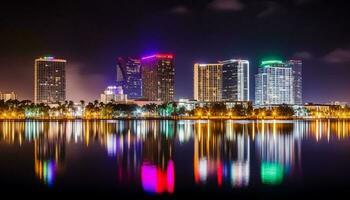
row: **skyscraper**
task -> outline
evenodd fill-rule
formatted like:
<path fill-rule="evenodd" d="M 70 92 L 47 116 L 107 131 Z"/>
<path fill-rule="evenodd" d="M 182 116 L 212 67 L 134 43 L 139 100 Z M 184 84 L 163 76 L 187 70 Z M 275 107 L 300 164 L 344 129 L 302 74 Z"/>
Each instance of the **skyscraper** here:
<path fill-rule="evenodd" d="M 224 65 L 222 65 L 222 99 L 226 101 L 248 101 L 249 99 L 249 61 L 245 60 L 240 60 L 232 59 L 230 60 L 219 62 Z"/>
<path fill-rule="evenodd" d="M 293 75 L 292 68 L 288 67 L 286 64 L 281 61 L 275 60 L 270 60 L 268 61 L 263 61 L 259 67 L 258 73 L 255 77 L 255 104 L 259 106 L 271 105 L 286 104 L 294 104 L 293 91 Z"/>
<path fill-rule="evenodd" d="M 142 93 L 143 97 L 151 101 L 164 101 L 166 102 L 174 100 L 174 79 L 175 75 L 174 62 L 174 56 L 171 54 L 157 54 L 141 58 L 142 80 Z"/>
<path fill-rule="evenodd" d="M 34 85 L 34 99 L 35 103 L 50 103 L 61 102 L 66 100 L 66 78 L 65 74 L 66 60 L 60 59 L 56 59 L 53 57 L 43 57 L 35 60 Z"/>
<path fill-rule="evenodd" d="M 223 100 L 222 99 L 222 67 L 223 65 L 219 63 L 215 64 L 194 64 L 194 99 L 198 101 L 214 102 Z"/>
<path fill-rule="evenodd" d="M 288 60 L 286 63 L 286 65 L 292 69 L 293 77 L 293 93 L 294 103 L 297 104 L 301 105 L 303 103 L 302 98 L 302 61 L 300 60 Z"/>
<path fill-rule="evenodd" d="M 142 96 L 142 89 L 141 68 L 141 63 L 139 59 L 131 58 L 129 57 L 125 58 L 119 57 L 117 61 L 117 86 L 121 86 L 124 92 L 130 99 L 134 99 L 141 98 Z"/>

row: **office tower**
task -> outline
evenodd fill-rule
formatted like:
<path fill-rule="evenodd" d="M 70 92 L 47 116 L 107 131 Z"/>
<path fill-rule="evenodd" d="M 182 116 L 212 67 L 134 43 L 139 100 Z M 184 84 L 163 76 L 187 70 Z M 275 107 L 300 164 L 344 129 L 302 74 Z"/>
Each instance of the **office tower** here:
<path fill-rule="evenodd" d="M 222 99 L 222 64 L 218 63 L 219 64 L 195 64 L 194 67 L 194 99 L 198 101 L 212 102 L 221 101 Z"/>
<path fill-rule="evenodd" d="M 34 87 L 34 98 L 35 103 L 52 103 L 61 102 L 66 100 L 66 78 L 65 74 L 66 60 L 60 59 L 56 59 L 53 57 L 43 57 L 35 60 L 35 75 L 34 80 L 35 78 Z"/>
<path fill-rule="evenodd" d="M 0 92 L 0 100 L 2 100 L 6 102 L 6 101 L 11 100 L 16 100 L 17 98 L 17 96 L 15 92 L 6 92 L 4 93 Z"/>
<path fill-rule="evenodd" d="M 273 105 L 284 104 L 294 104 L 293 93 L 293 73 L 291 68 L 281 61 L 275 60 L 270 60 L 268 61 L 263 61 L 259 67 L 258 73 L 255 77 L 256 81 L 255 87 L 255 104 L 259 106 Z"/>
<path fill-rule="evenodd" d="M 300 105 L 303 103 L 302 98 L 302 61 L 300 60 L 290 60 L 286 62 L 287 66 L 291 68 L 292 69 L 293 77 L 293 93 L 294 103 Z"/>
<path fill-rule="evenodd" d="M 245 60 L 240 60 L 233 59 L 229 60 L 220 62 L 222 65 L 222 100 L 227 101 L 248 101 L 249 99 L 249 61 Z"/>
<path fill-rule="evenodd" d="M 175 74 L 174 63 L 174 56 L 170 54 L 157 54 L 141 58 L 142 78 L 142 94 L 144 98 L 150 101 L 161 101 L 168 102 L 174 100 L 174 78 Z"/>
<path fill-rule="evenodd" d="M 126 103 L 127 101 L 127 96 L 128 95 L 124 94 L 122 86 L 108 86 L 100 96 L 100 101 L 103 103 L 108 104 L 106 103 L 121 102 Z"/>
<path fill-rule="evenodd" d="M 117 61 L 117 86 L 121 86 L 124 92 L 130 99 L 134 99 L 141 98 L 142 96 L 142 89 L 141 68 L 141 63 L 139 59 L 132 58 L 128 57 L 127 58 L 119 57 Z"/>

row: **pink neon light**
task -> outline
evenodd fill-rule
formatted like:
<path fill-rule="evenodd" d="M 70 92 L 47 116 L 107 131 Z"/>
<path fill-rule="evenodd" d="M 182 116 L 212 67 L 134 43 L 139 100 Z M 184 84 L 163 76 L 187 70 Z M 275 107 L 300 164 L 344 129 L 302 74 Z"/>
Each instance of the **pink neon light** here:
<path fill-rule="evenodd" d="M 157 54 L 153 55 L 144 57 L 142 57 L 142 60 L 151 59 L 151 58 L 166 59 L 173 59 L 174 56 L 171 54 Z"/>
<path fill-rule="evenodd" d="M 157 170 L 155 166 L 145 164 L 147 165 L 141 165 L 141 177 L 143 189 L 148 192 L 155 193 L 157 192 Z"/>
<path fill-rule="evenodd" d="M 170 160 L 167 167 L 167 190 L 169 193 L 173 193 L 174 191 L 175 179 L 174 168 L 174 164 L 172 160 Z"/>

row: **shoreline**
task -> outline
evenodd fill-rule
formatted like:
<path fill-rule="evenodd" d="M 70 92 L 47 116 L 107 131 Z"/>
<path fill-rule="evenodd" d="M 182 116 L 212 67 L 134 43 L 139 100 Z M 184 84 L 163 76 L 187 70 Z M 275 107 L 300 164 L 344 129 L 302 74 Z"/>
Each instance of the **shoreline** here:
<path fill-rule="evenodd" d="M 150 121 L 154 120 L 169 121 L 178 121 L 183 120 L 187 121 L 194 120 L 200 120 L 223 121 L 227 121 L 232 120 L 234 121 L 245 120 L 249 121 L 253 120 L 257 121 L 270 120 L 277 120 L 281 121 L 300 120 L 349 120 L 350 118 L 350 117 L 324 117 L 320 118 L 312 117 L 263 117 L 265 118 L 257 117 L 175 117 L 121 117 L 119 118 L 93 118 L 89 119 L 85 118 L 49 118 L 51 119 L 45 118 L 36 118 L 34 119 L 30 118 L 24 119 L 26 118 L 8 119 L 0 119 L 0 122 L 13 121 L 13 122 L 34 121 L 57 121 L 61 122 L 66 121 L 100 121 L 117 120 L 130 121 L 143 120 Z"/>

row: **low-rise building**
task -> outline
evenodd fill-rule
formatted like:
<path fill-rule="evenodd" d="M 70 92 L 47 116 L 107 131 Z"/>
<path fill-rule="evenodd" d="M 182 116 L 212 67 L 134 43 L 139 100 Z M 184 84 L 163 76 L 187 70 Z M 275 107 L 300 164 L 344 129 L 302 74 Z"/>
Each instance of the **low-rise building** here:
<path fill-rule="evenodd" d="M 6 92 L 4 93 L 0 92 L 0 100 L 4 100 L 5 102 L 9 100 L 16 100 L 17 98 L 17 94 L 14 92 Z"/>
<path fill-rule="evenodd" d="M 330 105 L 339 106 L 342 108 L 346 108 L 344 107 L 348 106 L 348 102 L 336 101 L 332 101 L 331 100 Z"/>
<path fill-rule="evenodd" d="M 127 95 L 124 94 L 121 86 L 108 86 L 104 92 L 100 96 L 100 101 L 105 104 L 113 102 L 120 103 L 127 103 Z"/>
<path fill-rule="evenodd" d="M 230 101 L 212 102 L 198 101 L 194 100 L 184 99 L 180 99 L 178 102 L 178 107 L 186 107 L 184 108 L 188 111 L 195 109 L 197 107 L 209 107 L 214 104 L 218 103 L 222 103 L 227 106 L 225 107 L 228 109 L 233 108 L 237 105 L 241 105 L 244 108 L 248 108 L 253 105 L 251 101 Z"/>
<path fill-rule="evenodd" d="M 313 112 L 324 112 L 322 113 L 330 112 L 332 107 L 332 105 L 326 104 L 318 104 L 308 103 L 304 105 L 304 109 L 305 107 L 308 111 Z"/>
<path fill-rule="evenodd" d="M 164 102 L 160 101 L 152 101 L 141 99 L 135 99 L 131 100 L 128 100 L 128 104 L 135 104 L 141 107 L 148 104 L 153 104 L 160 105 Z"/>

